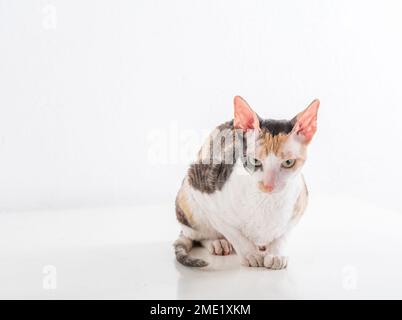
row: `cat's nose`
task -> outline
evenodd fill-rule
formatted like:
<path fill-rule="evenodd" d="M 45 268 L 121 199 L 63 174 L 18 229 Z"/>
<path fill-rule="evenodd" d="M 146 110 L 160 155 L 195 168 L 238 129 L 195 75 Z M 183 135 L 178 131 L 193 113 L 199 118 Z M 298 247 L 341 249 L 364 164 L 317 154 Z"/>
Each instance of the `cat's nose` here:
<path fill-rule="evenodd" d="M 269 184 L 264 184 L 264 189 L 265 187 L 266 191 L 271 192 L 274 190 L 274 186 Z"/>
<path fill-rule="evenodd" d="M 271 170 L 268 170 L 268 171 L 264 173 L 264 176 L 262 180 L 263 186 L 265 192 L 272 192 L 274 189 L 276 182 L 276 172 Z"/>
<path fill-rule="evenodd" d="M 274 189 L 274 185 L 272 184 L 267 183 L 259 182 L 258 186 L 261 191 L 266 192 L 272 192 Z"/>

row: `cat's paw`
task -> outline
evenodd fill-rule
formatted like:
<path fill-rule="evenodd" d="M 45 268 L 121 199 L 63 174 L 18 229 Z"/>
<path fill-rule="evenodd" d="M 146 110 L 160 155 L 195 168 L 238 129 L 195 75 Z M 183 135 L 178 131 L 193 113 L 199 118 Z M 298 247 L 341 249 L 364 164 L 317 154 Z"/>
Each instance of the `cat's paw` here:
<path fill-rule="evenodd" d="M 209 252 L 213 255 L 229 255 L 233 253 L 233 248 L 231 244 L 225 239 L 218 239 L 216 240 L 212 240 L 208 243 L 207 248 Z"/>
<path fill-rule="evenodd" d="M 278 270 L 284 269 L 287 267 L 288 261 L 288 257 L 284 256 L 274 255 L 269 254 L 265 256 L 264 261 L 264 266 L 269 269 Z"/>
<path fill-rule="evenodd" d="M 247 256 L 241 257 L 241 264 L 248 267 L 264 267 L 264 257 L 260 254 L 256 253 L 253 253 L 249 254 L 245 255 Z"/>

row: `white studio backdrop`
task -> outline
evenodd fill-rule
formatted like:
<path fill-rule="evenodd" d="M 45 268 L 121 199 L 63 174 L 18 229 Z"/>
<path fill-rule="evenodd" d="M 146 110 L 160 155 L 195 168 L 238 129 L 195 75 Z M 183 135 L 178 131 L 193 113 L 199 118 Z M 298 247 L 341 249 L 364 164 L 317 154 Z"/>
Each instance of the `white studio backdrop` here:
<path fill-rule="evenodd" d="M 54 0 L 0 0 L 0 208 L 2 212 L 26 210 L 171 203 L 186 171 L 189 154 L 193 155 L 209 130 L 232 117 L 233 95 L 242 95 L 262 117 L 291 118 L 315 98 L 321 99 L 318 133 L 312 144 L 305 172 L 311 192 L 351 196 L 401 211 L 402 101 L 402 2 L 397 0 L 357 1 L 296 1 L 198 1 L 172 0 L 168 1 Z"/>

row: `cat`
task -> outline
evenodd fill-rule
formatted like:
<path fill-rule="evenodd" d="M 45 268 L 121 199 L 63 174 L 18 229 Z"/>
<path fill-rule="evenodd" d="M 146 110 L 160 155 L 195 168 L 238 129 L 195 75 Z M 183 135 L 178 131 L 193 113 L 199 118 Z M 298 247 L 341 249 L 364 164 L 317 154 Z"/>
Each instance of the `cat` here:
<path fill-rule="evenodd" d="M 286 251 L 286 243 L 290 232 L 302 216 L 307 206 L 308 192 L 301 170 L 306 160 L 307 147 L 315 134 L 317 126 L 317 114 L 320 103 L 317 98 L 306 109 L 290 120 L 266 120 L 257 115 L 243 98 L 237 95 L 234 99 L 234 119 L 218 126 L 211 134 L 198 153 L 197 160 L 191 164 L 176 197 L 176 216 L 181 226 L 180 236 L 174 243 L 175 253 L 177 261 L 186 266 L 195 267 L 204 267 L 208 265 L 207 261 L 188 255 L 194 244 L 202 244 L 212 255 L 228 255 L 236 252 L 242 265 L 253 267 L 263 267 L 276 270 L 287 268 L 288 258 Z"/>

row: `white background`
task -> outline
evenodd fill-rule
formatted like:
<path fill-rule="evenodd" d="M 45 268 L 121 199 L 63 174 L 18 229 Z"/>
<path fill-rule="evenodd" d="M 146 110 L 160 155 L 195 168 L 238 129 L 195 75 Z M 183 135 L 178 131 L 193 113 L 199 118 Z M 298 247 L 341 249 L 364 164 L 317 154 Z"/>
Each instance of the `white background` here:
<path fill-rule="evenodd" d="M 49 209 L 171 203 L 185 173 L 188 161 L 181 154 L 199 147 L 201 137 L 216 125 L 231 118 L 233 95 L 242 95 L 262 117 L 291 118 L 316 97 L 321 99 L 318 132 L 312 144 L 305 172 L 312 193 L 341 194 L 401 211 L 400 195 L 402 140 L 400 125 L 402 117 L 402 1 L 232 1 L 99 1 L 11 1 L 0 0 L 0 210 L 4 212 L 34 209 Z M 161 147 L 159 156 L 150 158 L 158 142 Z"/>
<path fill-rule="evenodd" d="M 280 298 L 401 298 L 402 238 L 401 167 L 402 71 L 402 1 L 298 0 L 288 1 L 182 0 L 136 1 L 88 0 L 0 0 L 0 244 L 0 298 L 183 298 L 265 299 Z M 208 261 L 213 272 L 186 268 L 176 263 L 171 245 L 179 230 L 173 209 L 175 196 L 189 163 L 209 131 L 217 125 L 232 118 L 234 95 L 242 95 L 263 118 L 292 118 L 315 98 L 321 99 L 318 128 L 304 171 L 311 195 L 308 210 L 291 238 L 289 268 L 277 272 L 239 266 L 236 256 L 214 257 L 205 252 L 194 250 Z"/>

